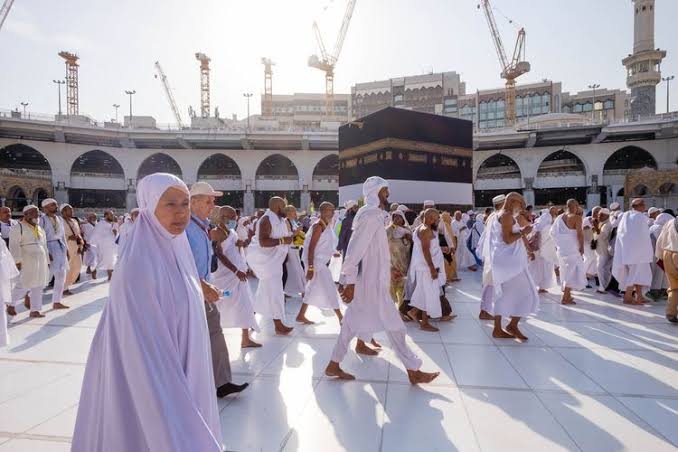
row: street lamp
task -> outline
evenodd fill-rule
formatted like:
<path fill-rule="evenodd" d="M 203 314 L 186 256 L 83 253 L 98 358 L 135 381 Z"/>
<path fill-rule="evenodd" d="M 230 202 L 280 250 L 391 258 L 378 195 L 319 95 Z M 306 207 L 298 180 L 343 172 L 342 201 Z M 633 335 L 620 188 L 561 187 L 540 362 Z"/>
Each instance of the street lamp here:
<path fill-rule="evenodd" d="M 26 107 L 30 104 L 27 102 L 21 102 L 21 104 L 23 108 L 23 117 L 26 118 Z"/>
<path fill-rule="evenodd" d="M 136 92 L 135 90 L 125 90 L 125 94 L 129 95 L 129 118 L 130 124 L 129 122 L 129 127 L 132 128 L 132 117 L 133 119 L 132 112 L 132 96 L 137 93 Z"/>
<path fill-rule="evenodd" d="M 118 110 L 120 106 L 119 104 L 113 104 L 112 106 L 114 107 L 115 111 L 115 121 L 117 124 L 118 120 Z"/>
<path fill-rule="evenodd" d="M 600 84 L 591 84 L 593 85 L 588 85 L 588 88 L 593 90 L 593 97 L 592 114 L 592 118 L 595 122 L 595 113 L 596 93 L 596 89 L 600 87 Z"/>
<path fill-rule="evenodd" d="M 670 83 L 674 78 L 675 80 L 675 75 L 671 75 L 661 79 L 667 83 L 667 101 L 666 112 L 669 113 L 670 109 L 670 104 L 669 106 L 670 98 Z"/>
<path fill-rule="evenodd" d="M 254 95 L 251 93 L 243 93 L 243 95 L 247 100 L 247 131 L 249 134 L 250 130 L 250 98 Z"/>
<path fill-rule="evenodd" d="M 62 115 L 61 102 L 61 85 L 66 84 L 65 80 L 53 80 L 53 83 L 57 84 L 58 88 L 58 115 L 60 116 Z"/>

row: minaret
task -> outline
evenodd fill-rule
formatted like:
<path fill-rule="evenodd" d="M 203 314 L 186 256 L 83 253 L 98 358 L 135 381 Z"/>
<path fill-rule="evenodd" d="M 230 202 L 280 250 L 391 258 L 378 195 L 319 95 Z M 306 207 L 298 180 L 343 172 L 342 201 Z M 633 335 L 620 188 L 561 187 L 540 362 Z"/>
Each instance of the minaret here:
<path fill-rule="evenodd" d="M 632 119 L 654 115 L 656 111 L 656 85 L 660 83 L 661 79 L 660 65 L 662 60 L 666 55 L 666 51 L 655 48 L 654 37 L 655 0 L 633 0 L 634 6 L 634 44 L 633 53 L 621 61 L 627 69 L 627 85 L 631 90 L 631 113 Z"/>

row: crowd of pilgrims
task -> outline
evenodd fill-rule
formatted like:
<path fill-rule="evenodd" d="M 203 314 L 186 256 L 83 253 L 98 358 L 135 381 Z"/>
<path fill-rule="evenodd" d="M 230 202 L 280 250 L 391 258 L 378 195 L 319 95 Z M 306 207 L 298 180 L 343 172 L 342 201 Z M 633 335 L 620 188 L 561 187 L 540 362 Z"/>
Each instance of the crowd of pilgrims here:
<path fill-rule="evenodd" d="M 670 210 L 647 209 L 642 199 L 634 199 L 625 213 L 617 202 L 585 213 L 575 200 L 535 212 L 518 193 L 495 196 L 492 207 L 480 212 L 440 212 L 432 201 L 424 201 L 421 212 L 389 200 L 388 182 L 376 176 L 365 180 L 362 199 L 345 202 L 341 209 L 326 201 L 306 214 L 279 197 L 270 198 L 269 208 L 247 217 L 234 207 L 214 205 L 222 194 L 203 181 L 189 188 L 175 176 L 158 172 L 140 180 L 137 193 L 139 207 L 119 218 L 107 210 L 101 219 L 92 211 L 82 220 L 74 216 L 74 208 L 47 198 L 38 206 L 25 206 L 22 220 L 12 220 L 9 208 L 0 208 L 0 299 L 7 305 L 0 320 L 0 346 L 9 343 L 7 324 L 23 301 L 32 318 L 42 317 L 43 290 L 52 286 L 52 309 L 69 309 L 63 301 L 77 282 L 107 276 L 111 291 L 93 339 L 85 373 L 73 442 L 74 451 L 135 450 L 223 450 L 216 398 L 243 391 L 248 384 L 233 384 L 223 328 L 241 329 L 241 348 L 262 347 L 250 334 L 260 329 L 255 312 L 275 334 L 288 335 L 293 329 L 284 309 L 288 298 L 302 299 L 295 321 L 300 324 L 314 324 L 306 315 L 309 306 L 334 312 L 341 329 L 324 374 L 344 381 L 355 378 L 339 366 L 355 337 L 355 353 L 377 355 L 382 348 L 373 336 L 384 331 L 397 357 L 403 362 L 412 385 L 431 382 L 439 373 L 421 371 L 422 362 L 406 343 L 405 322 L 412 322 L 425 331 L 436 332 L 439 324 L 456 318 L 444 289 L 458 281 L 462 272 L 483 272 L 479 319 L 494 321 L 493 337 L 527 341 L 518 321 L 538 311 L 540 294 L 551 290 L 562 291 L 562 305 L 576 304 L 572 291 L 611 293 L 634 305 L 668 297 L 666 319 L 677 322 L 678 290 L 678 224 Z"/>

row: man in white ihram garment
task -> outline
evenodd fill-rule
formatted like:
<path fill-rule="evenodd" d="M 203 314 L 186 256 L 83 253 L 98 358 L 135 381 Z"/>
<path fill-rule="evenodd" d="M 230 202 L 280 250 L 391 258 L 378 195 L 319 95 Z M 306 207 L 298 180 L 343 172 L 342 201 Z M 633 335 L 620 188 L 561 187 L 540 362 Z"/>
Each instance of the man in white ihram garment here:
<path fill-rule="evenodd" d="M 524 341 L 528 339 L 520 330 L 518 326 L 520 319 L 536 312 L 539 305 L 539 297 L 535 286 L 528 269 L 528 254 L 525 246 L 526 236 L 531 232 L 532 227 L 524 216 L 525 204 L 523 197 L 517 193 L 513 192 L 508 194 L 502 208 L 485 227 L 489 234 L 484 245 L 486 249 L 483 254 L 489 256 L 488 263 L 492 269 L 492 285 L 494 292 L 488 310 L 494 317 L 493 338 L 514 338 Z M 503 316 L 510 316 L 511 320 L 504 331 L 501 322 Z"/>
<path fill-rule="evenodd" d="M 406 343 L 406 328 L 390 296 L 390 254 L 386 230 L 389 189 L 387 181 L 377 176 L 371 176 L 363 183 L 363 193 L 365 204 L 357 213 L 353 223 L 353 232 L 342 268 L 340 293 L 343 301 L 349 305 L 344 316 L 339 336 L 332 353 L 331 359 L 325 371 L 326 376 L 352 381 L 355 377 L 341 369 L 340 364 L 344 357 L 352 340 L 356 335 L 366 337 L 385 330 L 397 357 L 403 362 L 411 384 L 430 383 L 440 374 L 420 371 L 422 362 L 412 351 Z"/>
<path fill-rule="evenodd" d="M 14 283 L 19 275 L 17 268 L 4 240 L 0 240 L 0 348 L 9 344 L 8 324 L 7 313 L 4 309 L 5 305 L 11 305 L 12 301 L 12 287 Z"/>
<path fill-rule="evenodd" d="M 553 221 L 557 216 L 557 207 L 553 206 L 548 209 L 545 209 L 540 216 L 535 222 L 533 228 L 539 235 L 539 248 L 535 253 L 535 259 L 529 263 L 529 267 L 531 275 L 538 289 L 538 293 L 546 293 L 548 290 L 556 285 L 555 265 L 557 265 L 558 261 L 556 249 L 551 232 Z"/>
<path fill-rule="evenodd" d="M 333 256 L 337 243 L 336 236 L 331 225 L 334 213 L 334 205 L 329 202 L 322 202 L 318 209 L 320 216 L 312 221 L 305 238 L 302 257 L 306 270 L 306 285 L 302 302 L 296 321 L 305 324 L 314 324 L 305 315 L 309 305 L 324 310 L 333 310 L 339 321 L 343 321 L 339 303 L 340 299 L 335 286 L 331 272 L 328 265 Z"/>
<path fill-rule="evenodd" d="M 53 276 L 54 280 L 52 299 L 52 309 L 67 309 L 70 308 L 62 303 L 64 289 L 66 278 L 69 268 L 69 261 L 70 257 L 66 243 L 65 226 L 62 218 L 57 215 L 58 207 L 57 201 L 51 198 L 48 198 L 42 201 L 42 206 L 45 213 L 40 217 L 39 224 L 44 231 L 49 255 L 50 280 Z"/>
<path fill-rule="evenodd" d="M 30 317 L 39 318 L 45 315 L 41 313 L 42 307 L 42 292 L 49 280 L 49 255 L 45 238 L 45 233 L 38 223 L 39 209 L 33 205 L 24 206 L 23 212 L 24 218 L 10 230 L 10 251 L 20 273 L 19 282 L 23 293 L 30 292 Z M 17 315 L 13 305 L 7 312 L 11 315 Z"/>
<path fill-rule="evenodd" d="M 108 275 L 108 280 L 110 281 L 117 261 L 118 251 L 118 246 L 116 242 L 118 235 L 119 226 L 116 222 L 112 211 L 106 210 L 104 213 L 104 218 L 96 224 L 92 235 L 90 239 L 97 249 L 97 270 L 105 270 Z"/>
<path fill-rule="evenodd" d="M 72 452 L 171 451 L 221 452 L 223 448 L 221 430 L 211 358 L 211 350 L 202 289 L 195 262 L 185 231 L 190 219 L 189 190 L 177 176 L 156 172 L 139 181 L 137 192 L 140 214 L 121 251 L 120 262 L 110 284 L 110 295 L 96 329 L 86 365 L 71 448 Z"/>
<path fill-rule="evenodd" d="M 587 284 L 586 274 L 584 266 L 584 243 L 582 225 L 582 217 L 578 215 L 579 205 L 575 199 L 569 199 L 566 204 L 567 210 L 554 221 L 551 231 L 557 250 L 559 262 L 561 285 L 563 292 L 561 301 L 562 305 L 576 304 L 571 294 L 571 290 L 583 290 Z"/>
<path fill-rule="evenodd" d="M 285 315 L 285 304 L 282 277 L 282 269 L 283 263 L 288 254 L 289 246 L 293 240 L 288 229 L 284 216 L 285 201 L 279 197 L 272 197 L 269 201 L 269 208 L 257 222 L 255 228 L 255 233 L 247 253 L 247 262 L 258 279 L 258 284 L 254 301 L 254 308 L 256 312 L 267 318 L 273 319 L 276 334 L 283 335 L 289 334 L 294 328 L 284 325 Z"/>
<path fill-rule="evenodd" d="M 98 220 L 97 213 L 91 212 L 86 215 L 87 221 L 81 225 L 82 236 L 85 242 L 85 250 L 83 256 L 83 263 L 86 267 L 87 274 L 91 274 L 93 280 L 97 278 L 96 271 L 97 263 L 97 247 L 92 241 L 93 234 Z"/>
<path fill-rule="evenodd" d="M 463 215 L 461 211 L 456 211 L 451 225 L 454 233 L 457 239 L 457 244 L 455 252 L 456 263 L 458 271 L 465 269 L 472 271 L 476 271 L 477 267 L 475 259 L 467 245 L 469 230 L 467 225 L 463 218 Z"/>
<path fill-rule="evenodd" d="M 491 305 L 494 291 L 492 284 L 492 270 L 489 261 L 490 257 L 488 253 L 490 248 L 484 244 L 489 240 L 488 237 L 490 233 L 489 226 L 503 206 L 506 196 L 502 194 L 496 196 L 491 200 L 495 210 L 486 219 L 483 231 L 478 241 L 476 252 L 480 257 L 483 262 L 483 269 L 481 289 L 481 299 L 479 317 L 480 320 L 494 320 L 494 316 L 489 313 L 489 309 Z"/>
<path fill-rule="evenodd" d="M 216 240 L 215 253 L 218 260 L 217 270 L 211 274 L 211 282 L 222 291 L 228 291 L 228 295 L 223 295 L 215 305 L 218 309 L 220 314 L 220 323 L 222 328 L 238 328 L 242 329 L 241 348 L 258 348 L 262 345 L 252 340 L 249 334 L 249 330 L 260 331 L 254 315 L 253 297 L 248 280 L 248 267 L 244 257 L 238 246 L 242 244 L 236 231 L 237 223 L 237 212 L 230 206 L 220 207 L 219 220 L 216 228 L 211 232 L 213 240 Z"/>
<path fill-rule="evenodd" d="M 613 259 L 612 274 L 619 283 L 619 288 L 625 291 L 623 302 L 625 304 L 642 305 L 647 301 L 642 294 L 649 289 L 652 280 L 651 265 L 654 255 L 647 218 L 645 214 L 645 203 L 643 199 L 637 198 L 632 200 L 630 210 L 622 214 L 618 226 Z"/>

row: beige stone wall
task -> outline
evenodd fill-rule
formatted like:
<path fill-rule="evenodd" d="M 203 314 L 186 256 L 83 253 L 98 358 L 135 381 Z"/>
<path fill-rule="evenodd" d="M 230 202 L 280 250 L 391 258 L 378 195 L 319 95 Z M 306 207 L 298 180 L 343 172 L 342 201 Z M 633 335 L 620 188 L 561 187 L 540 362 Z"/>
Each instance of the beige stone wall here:
<path fill-rule="evenodd" d="M 628 208 L 631 199 L 638 197 L 645 198 L 650 198 L 654 200 L 654 204 L 647 205 L 649 207 L 655 204 L 659 207 L 668 207 L 675 208 L 674 204 L 678 203 L 678 169 L 668 170 L 650 170 L 644 169 L 630 172 L 626 175 L 624 188 L 625 198 L 625 207 Z M 641 195 L 638 190 L 641 186 L 647 187 L 647 192 Z M 673 187 L 673 192 L 666 193 L 666 187 Z M 669 204 L 657 201 L 663 201 L 666 200 Z M 662 189 L 665 191 L 663 194 Z"/>

